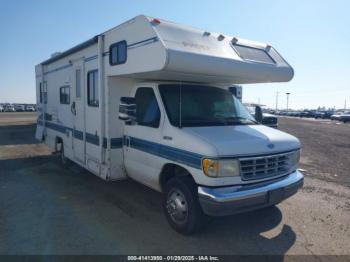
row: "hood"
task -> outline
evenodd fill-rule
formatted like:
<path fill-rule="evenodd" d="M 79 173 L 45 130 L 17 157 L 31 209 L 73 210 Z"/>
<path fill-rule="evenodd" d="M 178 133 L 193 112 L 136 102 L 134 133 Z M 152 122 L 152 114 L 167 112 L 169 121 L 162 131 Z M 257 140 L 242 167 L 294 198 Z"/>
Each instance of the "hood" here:
<path fill-rule="evenodd" d="M 238 126 L 223 126 L 201 127 L 196 127 L 184 128 L 184 131 L 200 138 L 204 140 L 215 147 L 219 156 L 246 156 L 264 154 L 270 154 L 288 151 L 300 148 L 300 143 L 297 138 L 281 131 L 262 125 L 240 125 Z"/>

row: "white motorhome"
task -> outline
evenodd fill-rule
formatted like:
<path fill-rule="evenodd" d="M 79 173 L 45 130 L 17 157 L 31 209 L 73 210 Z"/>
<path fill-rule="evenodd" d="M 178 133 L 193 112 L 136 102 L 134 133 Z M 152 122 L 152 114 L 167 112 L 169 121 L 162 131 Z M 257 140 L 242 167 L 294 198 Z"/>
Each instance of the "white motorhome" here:
<path fill-rule="evenodd" d="M 293 76 L 293 68 L 269 45 L 250 41 L 239 38 L 198 29 L 140 15 L 126 22 L 62 53 L 57 53 L 49 59 L 36 66 L 36 81 L 38 116 L 36 137 L 61 154 L 63 161 L 69 159 L 106 181 L 131 178 L 164 194 L 163 208 L 167 218 L 173 229 L 185 234 L 195 231 L 202 222 L 205 215 L 222 216 L 275 205 L 295 193 L 303 185 L 303 175 L 297 170 L 299 158 L 300 144 L 296 137 L 262 125 L 255 121 L 233 94 L 232 84 L 279 82 L 290 81 Z"/>

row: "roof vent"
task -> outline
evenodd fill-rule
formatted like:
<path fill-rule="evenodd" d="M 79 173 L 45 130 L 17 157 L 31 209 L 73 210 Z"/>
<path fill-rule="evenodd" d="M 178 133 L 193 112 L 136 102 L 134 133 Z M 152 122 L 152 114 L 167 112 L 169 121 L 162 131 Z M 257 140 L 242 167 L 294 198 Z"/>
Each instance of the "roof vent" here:
<path fill-rule="evenodd" d="M 56 52 L 52 54 L 51 53 L 51 58 L 55 57 L 61 54 L 63 52 Z"/>

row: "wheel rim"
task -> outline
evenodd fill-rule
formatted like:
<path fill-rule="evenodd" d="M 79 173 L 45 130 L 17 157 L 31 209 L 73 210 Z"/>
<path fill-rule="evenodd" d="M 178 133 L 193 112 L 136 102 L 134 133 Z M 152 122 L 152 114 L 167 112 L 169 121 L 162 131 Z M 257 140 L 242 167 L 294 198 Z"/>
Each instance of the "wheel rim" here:
<path fill-rule="evenodd" d="M 166 204 L 167 211 L 170 217 L 174 222 L 178 224 L 182 224 L 186 222 L 188 215 L 188 204 L 184 195 L 179 189 L 173 189 L 168 193 L 167 202 L 167 206 Z"/>

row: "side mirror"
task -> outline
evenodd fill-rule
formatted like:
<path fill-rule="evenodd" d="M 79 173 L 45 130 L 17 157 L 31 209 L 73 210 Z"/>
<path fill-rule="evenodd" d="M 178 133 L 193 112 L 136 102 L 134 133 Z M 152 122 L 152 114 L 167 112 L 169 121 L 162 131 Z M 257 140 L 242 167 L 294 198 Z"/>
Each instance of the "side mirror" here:
<path fill-rule="evenodd" d="M 121 97 L 120 100 L 119 111 L 118 118 L 121 120 L 128 122 L 136 121 L 136 103 L 135 98 L 131 97 Z"/>
<path fill-rule="evenodd" d="M 256 106 L 255 109 L 255 118 L 257 122 L 262 123 L 263 116 L 262 109 L 260 106 Z"/>

